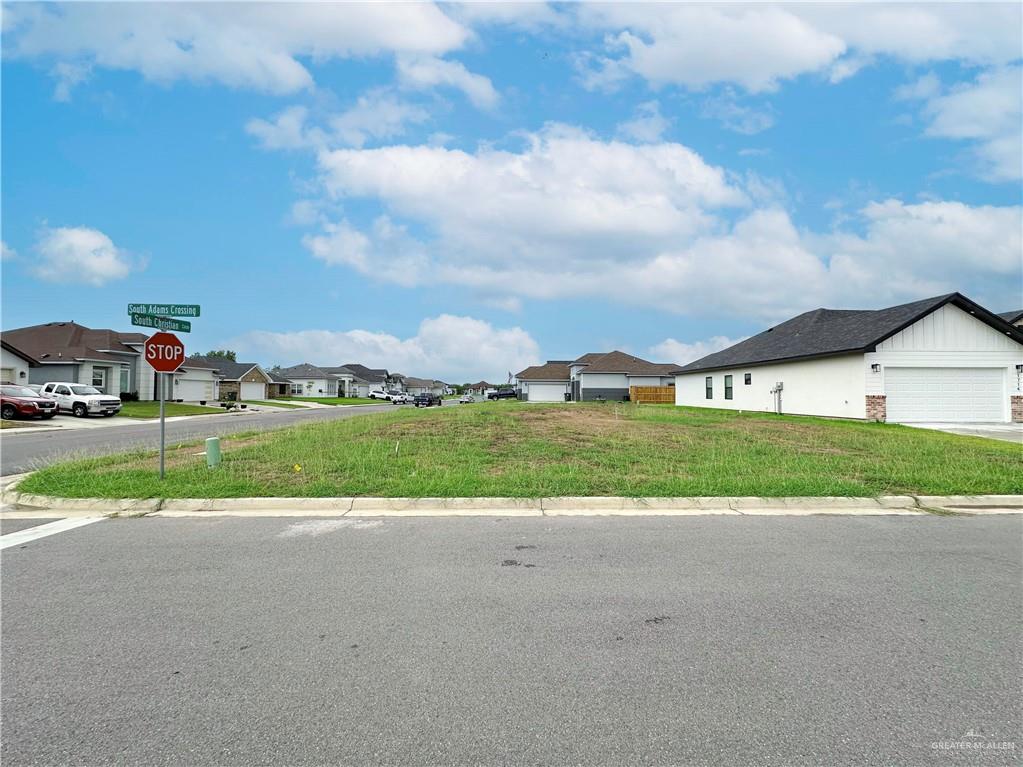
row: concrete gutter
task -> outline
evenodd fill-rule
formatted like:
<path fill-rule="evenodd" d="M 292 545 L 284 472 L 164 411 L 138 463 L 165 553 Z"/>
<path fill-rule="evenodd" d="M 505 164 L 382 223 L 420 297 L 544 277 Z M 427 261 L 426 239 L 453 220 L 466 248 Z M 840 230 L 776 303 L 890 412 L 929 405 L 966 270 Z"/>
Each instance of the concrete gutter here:
<path fill-rule="evenodd" d="M 876 498 L 822 497 L 687 497 L 665 498 L 591 497 L 512 498 L 242 498 L 220 499 L 84 499 L 54 497 L 17 492 L 17 484 L 25 475 L 3 478 L 2 501 L 17 508 L 1 513 L 7 515 L 69 516 L 87 513 L 119 517 L 151 516 L 162 517 L 217 516 L 290 517 L 294 516 L 363 517 L 468 516 L 625 516 L 780 515 L 925 515 L 929 513 L 952 514 L 1023 514 L 1023 495 L 959 496 L 884 496 Z"/>

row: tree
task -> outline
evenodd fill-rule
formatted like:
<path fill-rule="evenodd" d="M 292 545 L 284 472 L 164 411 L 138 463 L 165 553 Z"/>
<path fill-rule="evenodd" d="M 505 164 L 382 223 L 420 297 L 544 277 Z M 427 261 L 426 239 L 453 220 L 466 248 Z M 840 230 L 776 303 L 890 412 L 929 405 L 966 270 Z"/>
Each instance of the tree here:
<path fill-rule="evenodd" d="M 222 350 L 213 350 L 208 352 L 205 356 L 211 358 L 219 358 L 228 360 L 236 363 L 236 351 L 223 349 Z"/>

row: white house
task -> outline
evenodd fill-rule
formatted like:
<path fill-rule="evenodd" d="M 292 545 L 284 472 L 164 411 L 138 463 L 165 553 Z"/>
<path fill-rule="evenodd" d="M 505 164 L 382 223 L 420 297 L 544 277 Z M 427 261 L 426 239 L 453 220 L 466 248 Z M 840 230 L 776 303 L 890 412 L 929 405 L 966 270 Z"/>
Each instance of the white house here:
<path fill-rule="evenodd" d="M 601 399 L 609 401 L 627 399 L 631 386 L 674 386 L 674 372 L 680 365 L 669 363 L 654 363 L 620 351 L 606 353 L 589 353 L 569 363 L 569 371 L 572 399 L 578 401 L 589 401 Z"/>
<path fill-rule="evenodd" d="M 1016 327 L 957 292 L 880 310 L 814 310 L 798 316 L 735 345 L 684 366 L 676 373 L 676 404 L 683 405 L 900 422 L 994 422 L 1023 421 L 1023 328 Z"/>
<path fill-rule="evenodd" d="M 424 393 L 432 393 L 441 396 L 447 393 L 448 387 L 444 382 L 432 379 L 422 379 L 406 376 L 404 379 L 405 392 L 412 396 Z"/>
<path fill-rule="evenodd" d="M 0 341 L 0 383 L 7 384 L 25 385 L 29 383 L 29 369 L 36 366 L 35 359 L 5 341 Z"/>
<path fill-rule="evenodd" d="M 571 379 L 569 367 L 570 362 L 552 360 L 542 365 L 528 367 L 515 376 L 521 400 L 531 402 L 563 402 L 567 400 L 571 392 Z"/>
<path fill-rule="evenodd" d="M 322 369 L 306 362 L 298 365 L 276 371 L 279 375 L 291 381 L 291 396 L 300 397 L 338 397 L 338 378 Z"/>

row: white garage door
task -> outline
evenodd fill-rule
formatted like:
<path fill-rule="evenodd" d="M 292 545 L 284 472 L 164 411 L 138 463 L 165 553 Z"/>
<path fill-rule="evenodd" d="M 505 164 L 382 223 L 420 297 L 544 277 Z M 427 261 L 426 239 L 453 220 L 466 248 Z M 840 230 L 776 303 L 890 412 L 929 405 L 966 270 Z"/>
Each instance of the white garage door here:
<path fill-rule="evenodd" d="M 202 380 L 176 379 L 173 398 L 192 402 L 204 400 L 208 401 L 213 399 L 213 382 Z"/>
<path fill-rule="evenodd" d="M 265 383 L 251 383 L 241 382 L 241 400 L 265 400 L 266 396 Z"/>
<path fill-rule="evenodd" d="M 888 422 L 999 422 L 1004 420 L 1004 370 L 995 368 L 885 368 L 885 378 L 887 417 Z"/>
<path fill-rule="evenodd" d="M 564 402 L 564 393 L 568 390 L 565 384 L 550 384 L 530 383 L 528 386 L 528 401 L 533 402 Z"/>

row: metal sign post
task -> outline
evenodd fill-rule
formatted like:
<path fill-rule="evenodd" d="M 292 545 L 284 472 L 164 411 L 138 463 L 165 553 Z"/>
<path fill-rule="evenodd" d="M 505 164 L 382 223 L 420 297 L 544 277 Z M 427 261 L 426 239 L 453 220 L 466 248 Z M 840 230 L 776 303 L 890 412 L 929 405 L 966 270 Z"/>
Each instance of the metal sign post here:
<path fill-rule="evenodd" d="M 178 338 L 170 333 L 161 331 L 148 338 L 144 345 L 144 354 L 146 362 L 158 373 L 157 381 L 160 389 L 160 480 L 165 477 L 165 409 L 167 377 L 180 368 L 185 359 L 185 351 L 184 346 Z"/>
<path fill-rule="evenodd" d="M 160 395 L 160 445 L 159 468 L 159 477 L 162 481 L 165 477 L 165 411 L 166 381 L 167 373 L 159 373 Z"/>

